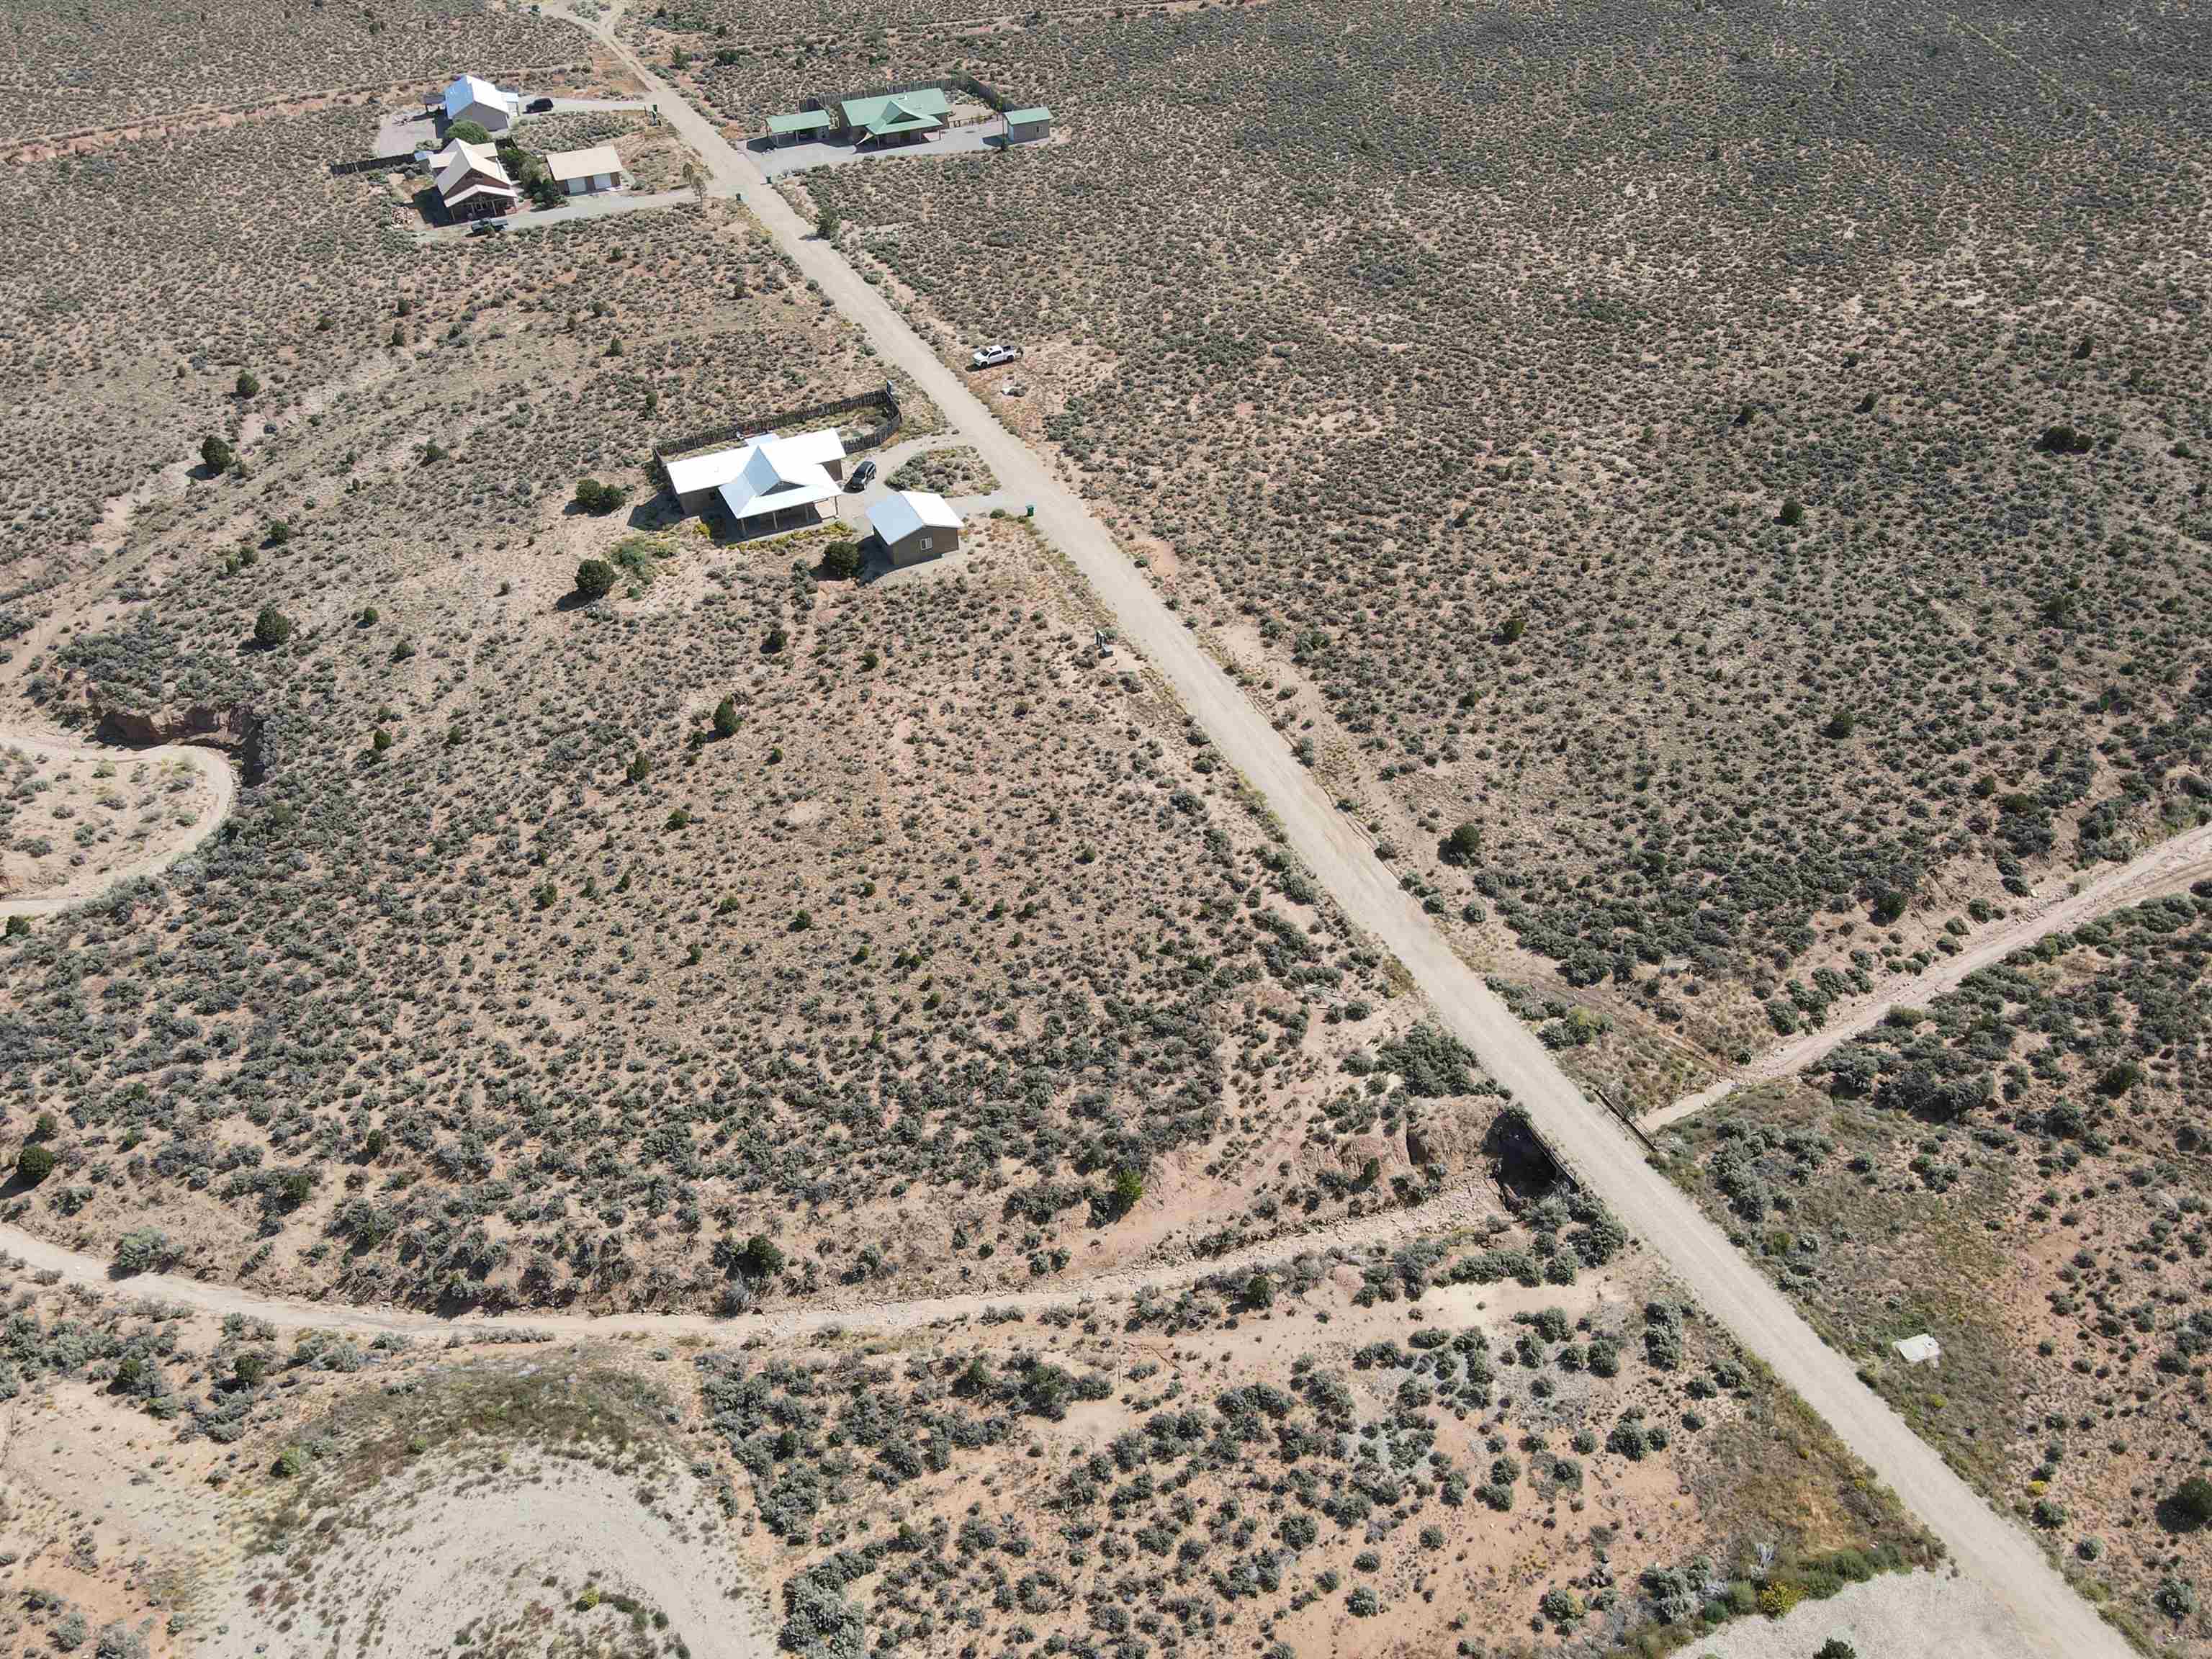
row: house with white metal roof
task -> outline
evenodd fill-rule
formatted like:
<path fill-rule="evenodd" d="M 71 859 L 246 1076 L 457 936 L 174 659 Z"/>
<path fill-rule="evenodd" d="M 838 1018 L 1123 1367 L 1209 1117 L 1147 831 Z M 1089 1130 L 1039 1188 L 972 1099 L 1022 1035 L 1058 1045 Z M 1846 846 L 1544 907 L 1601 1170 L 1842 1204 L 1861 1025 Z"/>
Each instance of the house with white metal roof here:
<path fill-rule="evenodd" d="M 443 99 L 444 117 L 447 126 L 464 120 L 474 121 L 495 137 L 506 133 L 520 117 L 520 94 L 504 91 L 490 81 L 472 74 L 464 74 L 445 89 Z"/>
<path fill-rule="evenodd" d="M 716 502 L 743 532 L 788 528 L 821 520 L 821 505 L 840 495 L 846 452 L 836 428 L 826 428 L 785 438 L 767 433 L 732 447 L 665 462 L 671 489 L 686 512 L 698 513 Z"/>
<path fill-rule="evenodd" d="M 598 192 L 615 188 L 622 182 L 622 165 L 617 150 L 611 145 L 600 145 L 576 150 L 547 152 L 544 158 L 550 177 L 568 194 L 573 196 Z"/>
<path fill-rule="evenodd" d="M 890 494 L 867 509 L 871 528 L 890 562 L 899 567 L 957 550 L 960 544 L 962 519 L 937 493 L 921 491 L 904 491 Z"/>

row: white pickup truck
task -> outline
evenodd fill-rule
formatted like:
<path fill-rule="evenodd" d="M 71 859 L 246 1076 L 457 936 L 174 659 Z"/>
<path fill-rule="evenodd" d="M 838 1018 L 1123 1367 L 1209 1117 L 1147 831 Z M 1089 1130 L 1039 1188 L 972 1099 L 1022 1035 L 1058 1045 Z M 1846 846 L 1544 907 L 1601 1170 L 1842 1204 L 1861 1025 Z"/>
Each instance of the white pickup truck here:
<path fill-rule="evenodd" d="M 1018 349 L 1002 343 L 994 343 L 975 350 L 971 356 L 971 368 L 979 370 L 997 366 L 1014 361 L 1019 355 Z"/>

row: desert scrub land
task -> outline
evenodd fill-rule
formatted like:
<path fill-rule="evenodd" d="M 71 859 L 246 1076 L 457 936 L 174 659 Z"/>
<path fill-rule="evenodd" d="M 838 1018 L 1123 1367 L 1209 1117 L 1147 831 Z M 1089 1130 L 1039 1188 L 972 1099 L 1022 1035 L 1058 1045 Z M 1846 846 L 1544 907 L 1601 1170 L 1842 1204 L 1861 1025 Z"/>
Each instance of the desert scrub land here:
<path fill-rule="evenodd" d="M 507 1658 L 574 1655 L 609 1659 L 681 1659 L 693 1652 L 771 1652 L 761 1600 L 728 1543 L 708 1486 L 684 1461 L 676 1428 L 684 1370 L 665 1347 L 648 1353 L 612 1344 L 567 1344 L 509 1352 L 411 1358 L 401 1375 L 337 1397 L 322 1413 L 295 1417 L 263 1477 L 240 1498 L 248 1553 L 207 1610 L 216 1654 L 246 1659 L 273 1630 L 343 1654 L 459 1648 Z"/>
<path fill-rule="evenodd" d="M 1344 7 L 1289 0 L 1254 9 L 1090 17 L 939 39 L 939 61 L 1052 105 L 1068 142 L 1034 151 L 824 170 L 803 186 L 863 264 L 940 323 L 947 353 L 988 338 L 1020 341 L 1031 395 L 1006 417 L 1049 439 L 1126 543 L 1278 702 L 1283 731 L 1489 951 L 1522 945 L 1577 987 L 1597 981 L 1724 1056 L 1759 1039 L 1790 974 L 1842 961 L 1871 922 L 1917 949 L 1960 904 L 2137 846 L 2205 811 L 2206 405 L 2190 325 L 2207 295 L 2178 238 L 2205 198 L 2191 128 L 2204 97 L 2178 68 L 2205 48 L 2203 20 L 2178 11 L 2120 22 L 2025 3 L 1976 28 L 1897 8 L 1850 23 L 1756 9 Z M 695 58 L 695 80 L 736 120 L 866 70 L 860 49 L 786 63 Z M 1455 861 L 1432 852 L 1462 822 L 1480 839 Z M 2029 152 L 2063 165 L 2066 185 L 2016 161 Z M 2085 236 L 2125 256 L 2082 262 Z"/>
<path fill-rule="evenodd" d="M 900 1344 L 826 1340 L 807 1350 L 714 1347 L 695 1357 L 705 1425 L 738 1471 L 725 1502 L 775 1588 L 780 1644 L 794 1652 L 1007 1650 L 1301 1654 L 1388 1650 L 1468 1655 L 1668 1650 L 1729 1618 L 1834 1592 L 1844 1582 L 1927 1556 L 1910 1526 L 1809 1419 L 1635 1267 L 1560 1289 L 1448 1287 L 1400 1264 L 1310 1259 L 1176 1297 L 1063 1310 L 1028 1322 L 994 1315 Z"/>
<path fill-rule="evenodd" d="M 2212 1328 L 2204 1267 L 2212 1170 L 2203 1120 L 2212 972 L 2212 883 L 2197 892 L 2121 912 L 1986 969 L 1927 1009 L 1905 1009 L 1822 1060 L 1810 1086 L 1764 1090 L 1690 1120 L 1668 1139 L 1675 1172 L 1947 1458 L 2037 1529 L 2115 1619 L 2156 1651 L 2212 1652 L 2199 1597 L 2212 1586 L 2212 1533 L 2195 1498 L 2212 1456 L 2203 1395 Z M 1888 1345 L 1924 1330 L 1942 1344 L 1940 1365 L 1907 1368 Z"/>
<path fill-rule="evenodd" d="M 1530 1191 L 1519 1212 L 1394 1255 L 1312 1255 L 1163 1296 L 978 1311 L 902 1335 L 552 1337 L 515 1326 L 361 1340 L 185 1312 L 14 1274 L 4 1380 L 15 1427 L 0 1485 L 9 1630 L 31 1651 L 71 1649 L 97 1628 L 102 1654 L 248 1656 L 292 1638 L 342 1655 L 460 1646 L 507 1656 L 853 1655 L 872 1650 L 1307 1654 L 1397 1643 L 1462 1655 L 1668 1651 L 1720 1625 L 1932 1559 L 1927 1542 L 1826 1434 L 1631 1253 L 1547 1280 L 1528 1272 L 1542 1210 L 1574 1194 Z"/>
<path fill-rule="evenodd" d="M 267 781 L 243 799 L 231 830 L 161 888 L 46 924 L 6 957 L 10 1114 L 58 1113 L 63 1164 L 18 1211 L 99 1249 L 150 1205 L 184 1200 L 172 1247 L 261 1284 L 307 1284 L 361 1298 L 746 1304 L 777 1286 L 1031 1278 L 1144 1246 L 1222 1206 L 1260 1227 L 1422 1197 L 1453 1164 L 1458 1109 L 1492 1089 L 1465 1055 L 1393 1004 L 1378 963 L 1269 842 L 1230 780 L 1139 679 L 1103 666 L 1022 530 L 1004 520 L 984 530 L 954 580 L 871 587 L 817 582 L 788 541 L 754 550 L 600 529 L 641 574 L 596 608 L 562 605 L 580 547 L 456 566 L 440 551 L 434 594 L 330 584 L 312 552 L 179 585 L 161 620 L 76 647 L 99 683 L 191 678 L 194 636 L 234 643 L 270 604 L 297 619 L 290 646 L 246 659 L 275 723 Z M 201 942 L 164 964 L 165 915 Z M 412 551 L 348 536 L 349 561 Z"/>
<path fill-rule="evenodd" d="M 931 491 L 948 497 L 987 495 L 1000 488 L 996 475 L 975 450 L 963 445 L 927 451 L 909 459 L 890 475 L 886 483 L 894 489 Z"/>
<path fill-rule="evenodd" d="M 501 301 L 518 261 L 477 258 L 426 262 L 388 232 L 416 218 L 378 175 L 331 178 L 328 161 L 363 152 L 376 127 L 373 111 L 348 108 L 118 143 L 86 155 L 43 158 L 0 169 L 0 205 L 40 234 L 11 238 L 0 257 L 0 371 L 19 392 L 0 413 L 8 459 L 0 476 L 0 603 L 27 617 L 39 613 L 39 592 L 118 539 L 111 501 L 181 492 L 210 436 L 246 453 L 270 427 L 311 420 L 335 389 L 410 370 L 425 340 L 417 301 L 458 318 L 479 301 Z M 267 212 L 265 191 L 287 203 L 283 215 Z"/>
<path fill-rule="evenodd" d="M 816 578 L 834 532 L 726 547 L 655 508 L 641 466 L 656 434 L 812 403 L 880 381 L 866 353 L 734 212 L 711 209 L 409 262 L 389 313 L 400 342 L 292 423 L 246 445 L 245 473 L 198 477 L 129 520 L 127 589 L 93 570 L 41 596 L 78 629 L 21 663 L 26 695 L 51 719 L 201 702 L 264 714 L 267 769 L 218 840 L 165 881 L 40 927 L 1 957 L 0 1084 L 18 1129 L 52 1111 L 57 1165 L 10 1212 L 105 1254 L 159 1207 L 161 1236 L 148 1254 L 265 1285 L 418 1301 L 744 1305 L 781 1287 L 879 1296 L 889 1282 L 1020 1282 L 1164 1246 L 1224 1249 L 1298 1222 L 1419 1200 L 1453 1169 L 1462 1109 L 1492 1090 L 1460 1049 L 1435 1037 L 1245 803 L 1241 787 L 1141 675 L 1096 656 L 1093 609 L 1015 520 L 983 521 L 954 580 L 866 586 Z M 586 476 L 632 494 L 604 515 L 571 499 Z M 576 573 L 604 561 L 615 591 L 586 604 Z"/>
<path fill-rule="evenodd" d="M 24 1654 L 80 1651 L 105 1659 L 163 1659 L 186 1653 L 245 1658 L 289 1637 L 350 1654 L 396 1640 L 412 1652 L 463 1644 L 500 1654 L 674 1659 L 689 1651 L 769 1651 L 742 1639 L 765 1608 L 722 1534 L 720 1509 L 674 1454 L 681 1375 L 668 1354 L 613 1343 L 552 1346 L 526 1330 L 366 1339 L 276 1328 L 76 1287 L 59 1291 L 3 1263 L 9 1281 L 0 1385 L 9 1407 L 9 1455 L 0 1474 L 0 1635 Z"/>
<path fill-rule="evenodd" d="M 1133 665 L 1096 654 L 1096 608 L 1013 520 L 982 521 L 956 579 L 864 586 L 817 579 L 836 533 L 725 547 L 656 506 L 644 465 L 656 439 L 851 394 L 883 372 L 740 210 L 722 205 L 427 253 L 376 230 L 381 183 L 296 175 L 335 239 L 318 286 L 288 282 L 261 216 L 225 180 L 271 149 L 258 125 L 214 136 L 182 199 L 166 289 L 149 242 L 123 272 L 132 305 L 204 323 L 223 350 L 125 406 L 69 368 L 131 337 L 120 321 L 46 364 L 52 423 L 82 434 L 79 544 L 27 510 L 16 604 L 40 625 L 7 670 L 40 719 L 87 725 L 95 707 L 163 719 L 193 702 L 261 716 L 265 768 L 218 839 L 174 872 L 5 946 L 0 1078 L 17 1139 L 50 1111 L 57 1168 L 9 1202 L 17 1218 L 103 1254 L 161 1209 L 153 1261 L 179 1260 L 261 1286 L 422 1301 L 745 1305 L 780 1289 L 880 1296 L 890 1284 L 1021 1282 L 1163 1250 L 1226 1251 L 1295 1224 L 1419 1200 L 1465 1166 L 1467 1113 L 1493 1085 L 1420 1022 L 1391 973 L 1335 916 L 1180 714 Z M 126 143 L 111 153 L 124 226 L 174 164 Z M 216 307 L 218 226 L 272 264 L 240 276 L 236 310 Z M 49 162 L 14 182 L 63 198 L 76 163 Z M 614 591 L 591 604 L 575 586 L 586 564 L 605 565 Z M 611 511 L 574 499 L 586 477 L 617 492 Z M 138 491 L 148 459 L 170 459 L 163 489 Z"/>
<path fill-rule="evenodd" d="M 0 744 L 0 898 L 34 897 L 48 892 L 94 890 L 113 872 L 155 852 L 199 821 L 215 803 L 204 775 L 185 763 L 131 757 L 52 758 Z"/>
<path fill-rule="evenodd" d="M 239 0 L 218 0 L 183 10 L 150 9 L 127 0 L 21 0 L 0 27 L 10 64 L 10 92 L 0 125 L 0 143 L 125 125 L 161 116 L 337 90 L 415 82 L 444 84 L 463 66 L 487 70 L 562 64 L 589 57 L 586 40 L 570 27 L 538 15 L 532 8 L 472 0 L 410 0 L 372 9 L 290 3 L 274 9 Z"/>

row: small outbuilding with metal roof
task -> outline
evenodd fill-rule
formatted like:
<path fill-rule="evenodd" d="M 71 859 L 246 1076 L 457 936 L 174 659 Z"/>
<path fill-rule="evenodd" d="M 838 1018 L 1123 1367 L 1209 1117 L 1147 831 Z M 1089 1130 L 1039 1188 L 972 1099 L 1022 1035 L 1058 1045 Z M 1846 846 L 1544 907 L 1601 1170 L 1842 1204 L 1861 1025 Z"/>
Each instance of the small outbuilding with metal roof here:
<path fill-rule="evenodd" d="M 893 567 L 900 567 L 956 551 L 960 544 L 962 520 L 940 495 L 931 492 L 903 491 L 887 495 L 867 509 L 872 531 Z"/>
<path fill-rule="evenodd" d="M 1049 136 L 1052 112 L 1048 106 L 1032 106 L 1007 112 L 1005 117 L 1007 142 L 1011 144 L 1037 141 Z"/>
<path fill-rule="evenodd" d="M 780 147 L 826 137 L 836 123 L 830 111 L 817 108 L 770 116 L 769 125 L 769 136 L 771 144 Z"/>

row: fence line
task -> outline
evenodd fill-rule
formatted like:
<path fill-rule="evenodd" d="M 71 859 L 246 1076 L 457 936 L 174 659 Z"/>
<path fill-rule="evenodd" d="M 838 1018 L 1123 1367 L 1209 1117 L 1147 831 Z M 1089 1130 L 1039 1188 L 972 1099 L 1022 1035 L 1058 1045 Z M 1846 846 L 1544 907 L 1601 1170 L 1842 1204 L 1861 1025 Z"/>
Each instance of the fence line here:
<path fill-rule="evenodd" d="M 934 79 L 907 81 L 830 94 L 813 94 L 802 98 L 798 106 L 801 111 L 821 110 L 833 116 L 835 132 L 846 131 L 842 106 L 844 102 L 866 98 L 893 96 L 900 93 L 931 89 L 948 93 L 967 93 L 982 100 L 995 112 L 1003 113 L 1010 106 L 1005 96 L 994 88 L 964 71 L 955 71 L 948 76 Z"/>
<path fill-rule="evenodd" d="M 737 443 L 746 435 L 799 426 L 865 409 L 881 408 L 885 416 L 877 425 L 859 434 L 847 447 L 848 454 L 881 446 L 902 427 L 902 411 L 896 390 L 887 382 L 883 387 L 861 394 L 783 410 L 768 416 L 730 422 L 653 444 L 654 471 L 664 488 L 667 485 L 666 462 L 696 451 Z"/>
<path fill-rule="evenodd" d="M 329 164 L 332 176 L 345 176 L 377 172 L 405 170 L 414 165 L 414 155 L 410 153 L 392 156 L 374 157 L 349 161 L 335 161 Z"/>

